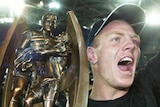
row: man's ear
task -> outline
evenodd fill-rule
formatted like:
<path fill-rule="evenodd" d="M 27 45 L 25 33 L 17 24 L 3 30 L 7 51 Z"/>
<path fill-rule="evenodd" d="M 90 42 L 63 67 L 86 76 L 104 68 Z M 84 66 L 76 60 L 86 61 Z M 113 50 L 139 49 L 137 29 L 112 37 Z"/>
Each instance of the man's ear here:
<path fill-rule="evenodd" d="M 91 47 L 90 45 L 88 48 L 87 46 L 87 55 L 88 59 L 92 64 L 96 64 L 97 62 L 97 56 L 95 48 Z"/>

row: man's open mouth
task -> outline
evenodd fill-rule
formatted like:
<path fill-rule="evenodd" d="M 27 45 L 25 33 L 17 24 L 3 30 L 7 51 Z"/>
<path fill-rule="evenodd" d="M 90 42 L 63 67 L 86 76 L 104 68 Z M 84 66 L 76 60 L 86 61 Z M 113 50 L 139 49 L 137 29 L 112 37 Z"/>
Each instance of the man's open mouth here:
<path fill-rule="evenodd" d="M 118 62 L 118 66 L 121 71 L 131 71 L 132 70 L 133 60 L 133 59 L 129 57 L 125 57 L 123 58 Z"/>

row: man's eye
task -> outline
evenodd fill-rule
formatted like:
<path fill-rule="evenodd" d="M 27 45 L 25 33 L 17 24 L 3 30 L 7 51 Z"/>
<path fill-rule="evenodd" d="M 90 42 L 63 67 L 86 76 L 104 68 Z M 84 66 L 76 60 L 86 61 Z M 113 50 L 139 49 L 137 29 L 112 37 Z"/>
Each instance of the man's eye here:
<path fill-rule="evenodd" d="M 111 40 L 117 42 L 121 39 L 119 37 L 116 37 Z"/>
<path fill-rule="evenodd" d="M 140 44 L 140 42 L 136 40 L 133 40 L 133 43 L 137 46 L 141 45 Z"/>

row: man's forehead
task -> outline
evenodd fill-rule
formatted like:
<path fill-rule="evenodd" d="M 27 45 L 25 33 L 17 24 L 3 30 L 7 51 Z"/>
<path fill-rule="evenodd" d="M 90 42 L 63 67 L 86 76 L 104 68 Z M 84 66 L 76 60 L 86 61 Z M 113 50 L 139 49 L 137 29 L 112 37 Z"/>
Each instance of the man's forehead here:
<path fill-rule="evenodd" d="M 109 35 L 113 35 L 111 34 L 116 35 L 114 34 L 123 36 L 127 35 L 123 32 L 119 31 L 114 31 L 107 34 Z M 127 34 L 132 38 L 140 38 L 139 35 L 138 35 L 135 33 L 129 33 L 131 34 Z"/>

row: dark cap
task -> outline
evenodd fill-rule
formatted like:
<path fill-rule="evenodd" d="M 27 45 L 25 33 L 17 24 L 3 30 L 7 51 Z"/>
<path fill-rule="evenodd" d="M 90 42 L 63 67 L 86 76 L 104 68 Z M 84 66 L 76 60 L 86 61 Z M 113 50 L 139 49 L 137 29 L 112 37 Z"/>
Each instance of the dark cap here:
<path fill-rule="evenodd" d="M 113 10 L 107 17 L 100 20 L 93 24 L 93 26 L 91 26 L 91 29 L 88 36 L 87 44 L 88 46 L 92 45 L 93 40 L 96 35 L 97 37 L 97 35 L 107 24 L 113 20 L 123 20 L 129 23 L 133 28 L 136 34 L 139 34 L 142 30 L 145 24 L 145 13 L 143 9 L 139 6 L 138 6 L 135 4 L 123 4 Z"/>

